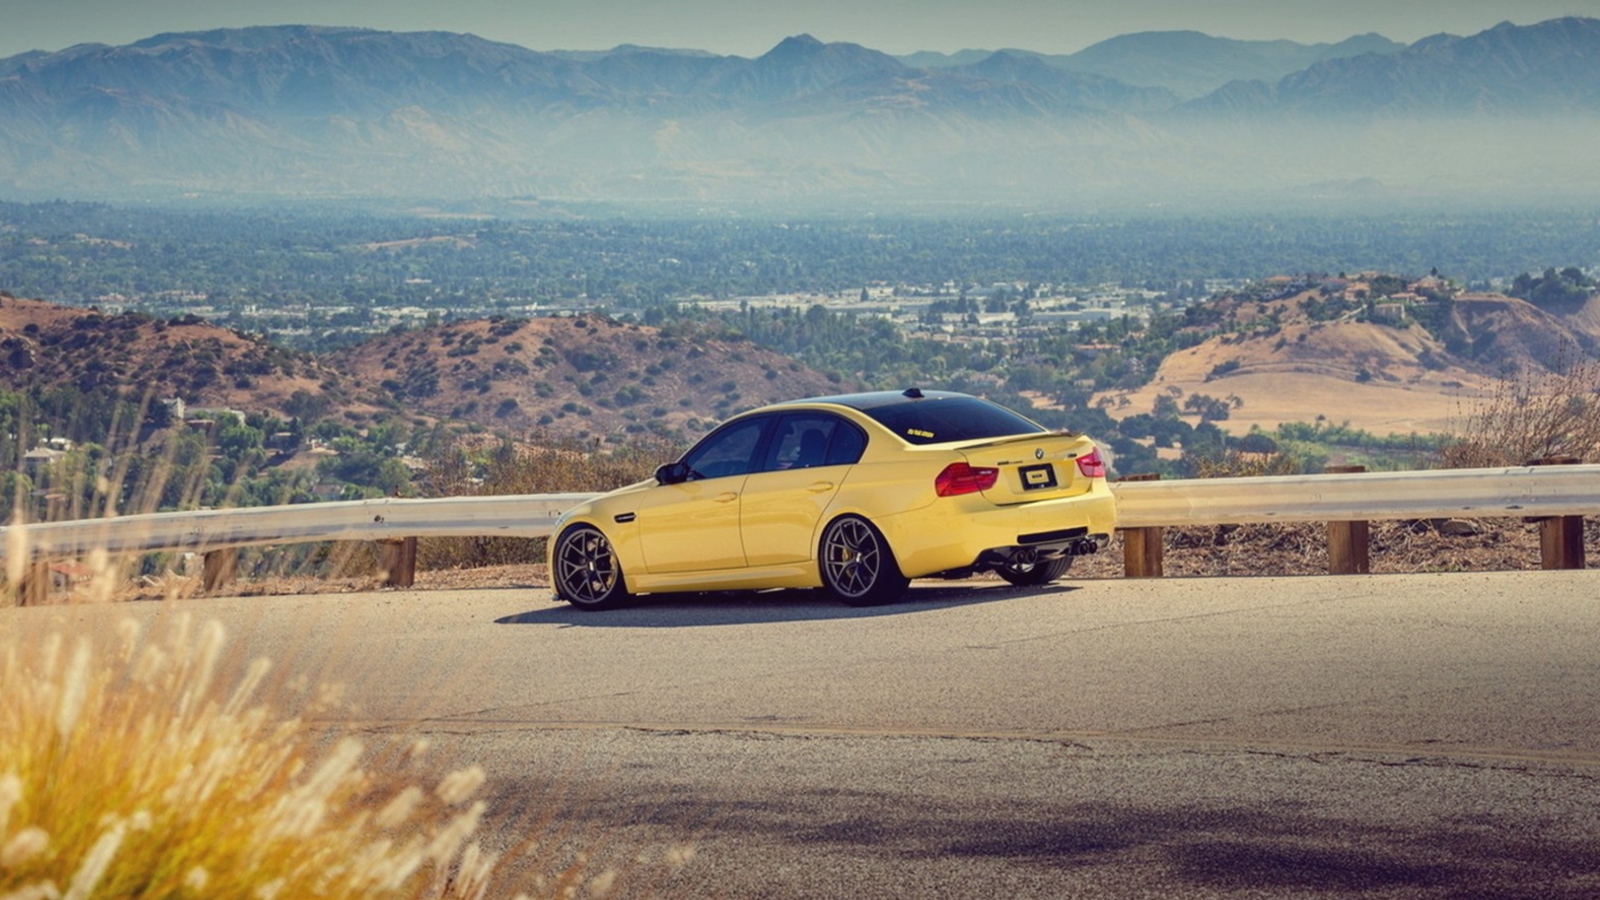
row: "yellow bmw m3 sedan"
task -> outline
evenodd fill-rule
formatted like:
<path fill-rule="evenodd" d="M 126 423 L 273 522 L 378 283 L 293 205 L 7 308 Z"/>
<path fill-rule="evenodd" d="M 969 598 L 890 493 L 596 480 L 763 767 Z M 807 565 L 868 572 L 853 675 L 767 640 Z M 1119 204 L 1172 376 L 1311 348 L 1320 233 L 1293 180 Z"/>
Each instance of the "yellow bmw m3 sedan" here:
<path fill-rule="evenodd" d="M 601 495 L 566 512 L 557 522 L 549 546 L 549 568 L 556 596 L 585 611 L 621 607 L 638 594 L 821 587 L 848 605 L 892 602 L 919 576 L 959 577 L 989 570 L 1015 585 L 1039 585 L 1064 575 L 1074 556 L 1097 552 L 1115 526 L 1115 502 L 1107 484 L 1106 461 L 1090 437 L 1054 431 L 1001 406 L 963 393 L 910 389 L 788 401 L 743 413 L 718 426 L 676 461 L 659 467 L 654 478 Z"/>

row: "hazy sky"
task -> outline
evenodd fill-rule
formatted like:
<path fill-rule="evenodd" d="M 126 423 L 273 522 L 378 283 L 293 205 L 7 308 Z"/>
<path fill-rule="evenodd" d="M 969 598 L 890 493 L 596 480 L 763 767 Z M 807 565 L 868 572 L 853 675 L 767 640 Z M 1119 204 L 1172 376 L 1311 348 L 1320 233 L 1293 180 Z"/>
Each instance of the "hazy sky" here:
<path fill-rule="evenodd" d="M 758 56 L 789 34 L 809 33 L 825 41 L 851 41 L 896 54 L 922 50 L 1016 47 L 1044 52 L 1071 52 L 1108 37 L 1138 31 L 1192 29 L 1223 37 L 1329 42 L 1372 31 L 1406 43 L 1437 32 L 1471 34 L 1508 20 L 1522 25 L 1566 15 L 1600 16 L 1600 0 L 0 0 L 0 58 L 33 49 L 56 50 L 81 42 L 126 43 L 161 32 L 290 23 L 360 26 L 394 31 L 439 30 L 471 33 L 536 49 L 602 49 L 624 43 L 703 49 L 726 54 Z"/>

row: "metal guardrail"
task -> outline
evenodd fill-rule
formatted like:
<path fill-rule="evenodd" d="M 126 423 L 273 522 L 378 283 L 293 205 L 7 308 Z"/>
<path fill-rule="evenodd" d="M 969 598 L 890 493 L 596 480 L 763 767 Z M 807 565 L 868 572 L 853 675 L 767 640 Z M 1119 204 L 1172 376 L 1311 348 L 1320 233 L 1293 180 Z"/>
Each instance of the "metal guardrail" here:
<path fill-rule="evenodd" d="M 1519 467 L 1126 482 L 1111 485 L 1118 502 L 1118 527 L 1125 528 L 1204 525 L 1452 518 L 1535 517 L 1600 515 L 1600 465 L 1520 466 Z"/>
<path fill-rule="evenodd" d="M 327 541 L 378 541 L 431 536 L 477 536 L 540 537 L 548 535 L 561 512 L 595 495 L 586 493 L 425 499 L 383 499 L 133 515 L 111 518 L 44 523 L 0 528 L 0 556 L 23 551 L 33 556 L 77 556 L 98 548 L 113 553 L 189 550 L 202 552 L 246 546 Z"/>
<path fill-rule="evenodd" d="M 1600 515 L 1600 464 L 1130 482 L 1111 485 L 1118 502 L 1119 528 L 1199 525 L 1473 517 L 1532 517 Z M 116 553 L 180 550 L 205 551 L 245 546 L 324 541 L 376 541 L 433 536 L 547 537 L 561 511 L 596 495 L 586 493 L 428 499 L 380 499 L 283 506 L 132 515 L 113 518 L 33 524 L 0 528 L 0 557 L 21 552 L 34 556 L 75 556 L 97 548 Z"/>

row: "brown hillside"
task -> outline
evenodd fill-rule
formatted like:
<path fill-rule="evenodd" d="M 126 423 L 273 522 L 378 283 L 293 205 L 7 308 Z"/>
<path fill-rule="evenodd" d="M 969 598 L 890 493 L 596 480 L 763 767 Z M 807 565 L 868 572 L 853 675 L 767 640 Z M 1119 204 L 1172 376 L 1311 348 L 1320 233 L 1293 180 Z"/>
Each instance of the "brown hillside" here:
<path fill-rule="evenodd" d="M 378 337 L 332 356 L 373 402 L 439 418 L 461 418 L 516 432 L 541 431 L 556 436 L 605 437 L 649 433 L 678 438 L 696 436 L 715 422 L 743 409 L 775 401 L 851 390 L 855 385 L 836 382 L 777 353 L 750 344 L 623 323 L 594 314 L 567 318 L 473 320 Z"/>
<path fill-rule="evenodd" d="M 1485 368 L 1457 358 L 1417 323 L 1402 326 L 1345 320 L 1313 322 L 1303 313 L 1303 303 L 1317 296 L 1311 292 L 1268 302 L 1219 301 L 1223 327 L 1241 331 L 1213 337 L 1164 359 L 1151 382 L 1135 392 L 1106 392 L 1098 398 L 1116 417 L 1151 411 L 1157 397 L 1165 394 L 1181 400 L 1194 393 L 1242 401 L 1223 425 L 1238 434 L 1255 425 L 1270 429 L 1283 422 L 1312 421 L 1320 416 L 1380 434 L 1447 430 L 1469 404 L 1492 387 Z M 1276 314 L 1280 326 L 1263 325 L 1264 318 Z"/>
<path fill-rule="evenodd" d="M 69 385 L 86 392 L 101 389 L 136 392 L 149 399 L 179 397 L 192 407 L 227 407 L 250 413 L 288 414 L 292 396 L 302 391 L 301 400 L 325 401 L 329 408 L 351 408 L 339 374 L 312 355 L 286 350 L 261 339 L 205 323 L 194 316 L 164 321 L 133 313 L 111 316 L 89 309 L 62 306 L 0 294 L 0 387 L 12 389 Z"/>
<path fill-rule="evenodd" d="M 138 314 L 108 316 L 92 310 L 0 295 L 0 389 L 69 387 L 139 392 L 139 400 L 179 397 L 192 407 L 223 407 L 279 415 L 339 413 L 358 419 L 387 410 L 433 419 L 457 419 L 523 434 L 537 432 L 556 437 L 610 437 L 648 433 L 679 439 L 691 438 L 735 412 L 768 402 L 852 390 L 856 383 L 836 380 L 748 342 L 619 323 L 600 315 L 532 320 L 474 320 L 381 337 L 322 357 L 289 351 L 252 336 L 213 326 L 195 317 L 160 321 Z"/>
<path fill-rule="evenodd" d="M 1315 420 L 1319 416 L 1379 434 L 1442 431 L 1463 414 L 1463 406 L 1489 390 L 1488 378 L 1462 367 L 1438 364 L 1441 348 L 1417 326 L 1402 330 L 1355 322 L 1284 326 L 1280 335 L 1237 338 L 1218 337 L 1172 355 L 1163 362 L 1152 382 L 1136 392 L 1110 394 L 1114 416 L 1151 411 L 1157 396 L 1176 390 L 1181 399 L 1195 393 L 1221 398 L 1233 396 L 1243 401 L 1224 424 L 1232 431 L 1242 432 L 1257 424 L 1268 430 L 1283 422 Z M 1238 365 L 1225 375 L 1212 375 L 1221 365 Z"/>
<path fill-rule="evenodd" d="M 1520 299 L 1494 294 L 1464 294 L 1457 297 L 1452 312 L 1452 324 L 1471 338 L 1473 360 L 1491 372 L 1540 372 L 1561 370 L 1578 359 L 1592 356 L 1600 345 L 1600 297 L 1594 298 L 1572 315 L 1555 315 Z"/>
<path fill-rule="evenodd" d="M 1568 318 L 1574 327 L 1588 334 L 1600 337 L 1600 294 L 1590 298 L 1586 304 Z"/>

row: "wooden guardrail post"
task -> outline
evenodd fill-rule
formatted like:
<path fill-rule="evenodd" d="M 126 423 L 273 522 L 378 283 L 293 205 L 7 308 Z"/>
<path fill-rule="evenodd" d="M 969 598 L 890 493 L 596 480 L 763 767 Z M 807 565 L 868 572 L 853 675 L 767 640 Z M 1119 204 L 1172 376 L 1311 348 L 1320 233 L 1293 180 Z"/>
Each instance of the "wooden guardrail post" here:
<path fill-rule="evenodd" d="M 407 537 L 400 539 L 387 539 L 379 542 L 379 566 L 381 570 L 384 585 L 394 587 L 410 587 L 414 585 L 417 553 L 417 537 Z"/>
<path fill-rule="evenodd" d="M 1330 574 L 1364 574 L 1370 572 L 1370 533 L 1369 522 L 1364 521 L 1333 521 L 1327 523 L 1327 539 Z M 1326 474 L 1352 474 L 1365 472 L 1367 467 L 1359 465 L 1344 466 L 1329 466 L 1324 469 Z"/>
<path fill-rule="evenodd" d="M 1541 568 L 1548 570 L 1585 568 L 1585 551 L 1583 539 L 1583 516 L 1552 516 L 1529 519 L 1540 524 Z M 1582 461 L 1576 457 L 1549 457 L 1530 461 L 1529 466 L 1576 465 Z"/>
<path fill-rule="evenodd" d="M 1124 549 L 1125 578 L 1154 578 L 1163 576 L 1163 528 L 1158 526 L 1136 528 L 1118 529 L 1122 536 Z M 1117 481 L 1123 482 L 1152 481 L 1161 479 L 1159 473 L 1126 475 Z"/>
<path fill-rule="evenodd" d="M 206 552 L 203 557 L 201 585 L 202 590 L 209 593 L 233 582 L 237 574 L 238 548 L 226 548 Z"/>

